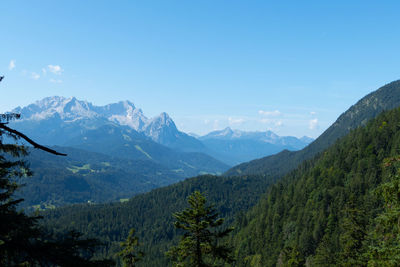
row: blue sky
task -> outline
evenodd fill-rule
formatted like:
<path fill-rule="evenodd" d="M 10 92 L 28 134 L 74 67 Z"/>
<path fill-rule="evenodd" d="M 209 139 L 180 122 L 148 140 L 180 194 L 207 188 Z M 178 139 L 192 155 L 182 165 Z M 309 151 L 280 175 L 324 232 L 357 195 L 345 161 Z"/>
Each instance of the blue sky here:
<path fill-rule="evenodd" d="M 399 1 L 167 1 L 158 1 L 4 1 L 1 6 L 0 23 L 3 27 L 0 39 L 0 74 L 7 76 L 1 84 L 0 112 L 4 112 L 18 106 L 26 105 L 44 97 L 53 95 L 72 96 L 100 105 L 127 99 L 133 101 L 149 118 L 165 111 L 171 116 L 182 131 L 202 134 L 228 126 L 244 130 L 272 130 L 278 134 L 317 137 L 344 111 L 366 94 L 391 81 L 399 79 L 400 53 L 400 21 L 398 17 Z"/>

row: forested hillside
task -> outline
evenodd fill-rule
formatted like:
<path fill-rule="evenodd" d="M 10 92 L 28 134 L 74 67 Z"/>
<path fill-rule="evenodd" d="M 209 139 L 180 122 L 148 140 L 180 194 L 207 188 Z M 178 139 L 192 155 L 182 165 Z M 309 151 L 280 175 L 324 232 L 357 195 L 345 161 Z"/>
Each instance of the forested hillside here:
<path fill-rule="evenodd" d="M 126 239 L 131 228 L 135 227 L 143 251 L 146 255 L 143 260 L 138 266 L 167 266 L 164 254 L 173 243 L 177 241 L 177 234 L 174 228 L 172 214 L 187 207 L 186 198 L 197 189 L 204 193 L 209 203 L 215 203 L 215 206 L 221 217 L 225 218 L 225 226 L 232 224 L 235 218 L 246 211 L 256 203 L 259 197 L 268 187 L 267 181 L 271 180 L 261 176 L 221 177 L 208 175 L 193 178 L 162 188 L 156 189 L 148 193 L 136 196 L 127 202 L 96 205 L 75 205 L 48 211 L 44 213 L 44 226 L 59 232 L 72 229 L 85 233 L 85 237 L 96 237 L 107 244 L 100 256 L 106 255 L 112 257 L 119 248 L 119 242 Z"/>
<path fill-rule="evenodd" d="M 100 203 L 112 201 L 118 201 L 123 198 L 129 198 L 136 194 L 146 192 L 158 187 L 165 186 L 183 179 L 182 174 L 171 170 L 162 165 L 150 160 L 134 160 L 114 157 L 102 154 L 73 148 L 63 147 L 52 147 L 69 155 L 66 157 L 55 157 L 42 151 L 31 149 L 27 159 L 33 172 L 33 177 L 24 178 L 21 182 L 26 184 L 17 194 L 26 200 L 19 205 L 29 211 L 35 208 L 44 209 L 57 207 L 69 204 L 92 202 L 93 203 Z"/>
<path fill-rule="evenodd" d="M 238 165 L 227 171 L 224 175 L 259 174 L 267 174 L 275 177 L 279 177 L 289 172 L 294 169 L 305 160 L 313 158 L 318 153 L 329 147 L 339 138 L 347 134 L 352 129 L 366 124 L 368 120 L 372 119 L 382 112 L 395 108 L 400 106 L 400 80 L 390 83 L 367 95 L 360 100 L 345 112 L 320 136 L 313 142 L 302 150 L 292 152 L 287 150 L 277 154 Z"/>
<path fill-rule="evenodd" d="M 233 237 L 239 266 L 298 266 L 307 263 L 313 266 L 364 266 L 368 264 L 381 267 L 383 263 L 392 263 L 384 266 L 399 266 L 399 235 L 397 221 L 399 214 L 399 178 L 394 175 L 397 171 L 395 167 L 400 151 L 400 108 L 384 113 L 364 127 L 355 130 L 314 159 L 303 163 L 300 167 L 269 188 L 260 201 L 244 218 L 237 222 L 237 229 L 241 230 Z"/>

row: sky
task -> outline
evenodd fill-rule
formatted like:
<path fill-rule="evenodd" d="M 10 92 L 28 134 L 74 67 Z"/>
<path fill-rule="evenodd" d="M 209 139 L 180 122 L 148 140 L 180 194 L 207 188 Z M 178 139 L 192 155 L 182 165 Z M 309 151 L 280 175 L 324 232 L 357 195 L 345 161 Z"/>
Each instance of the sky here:
<path fill-rule="evenodd" d="M 30 1 L 2 1 L 0 20 L 3 29 L 0 36 L 0 75 L 6 76 L 0 84 L 0 112 L 8 111 L 18 106 L 25 106 L 45 97 L 57 95 L 87 100 L 98 106 L 129 99 L 150 118 L 167 111 L 181 131 L 201 134 L 227 127 L 249 131 L 271 130 L 280 135 L 317 137 L 336 120 L 338 116 L 365 95 L 394 80 L 399 79 L 400 63 L 400 21 L 398 17 L 399 1 L 222 1 L 217 0 L 203 1 Z"/>

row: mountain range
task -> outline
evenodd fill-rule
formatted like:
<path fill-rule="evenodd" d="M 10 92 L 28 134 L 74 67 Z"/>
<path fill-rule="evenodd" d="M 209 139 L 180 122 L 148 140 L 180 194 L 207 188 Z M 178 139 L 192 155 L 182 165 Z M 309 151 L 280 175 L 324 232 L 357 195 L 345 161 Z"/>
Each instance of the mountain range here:
<path fill-rule="evenodd" d="M 292 136 L 279 136 L 270 131 L 263 132 L 259 131 L 255 132 L 250 132 L 237 130 L 233 130 L 229 127 L 218 131 L 214 131 L 206 135 L 198 137 L 208 149 L 209 154 L 218 159 L 222 159 L 226 162 L 235 165 L 268 155 L 275 154 L 283 150 L 289 150 L 293 151 L 301 149 L 313 141 L 313 139 L 305 136 L 300 139 Z"/>
<path fill-rule="evenodd" d="M 118 200 L 190 177 L 205 173 L 220 174 L 230 167 L 206 154 L 198 152 L 183 152 L 153 141 L 153 139 L 161 142 L 166 140 L 165 135 L 170 129 L 177 131 L 174 122 L 165 113 L 151 120 L 147 119 L 133 104 L 127 101 L 100 107 L 95 106 L 85 101 L 80 101 L 75 98 L 49 97 L 23 108 L 18 107 L 11 112 L 21 113 L 21 120 L 11 122 L 10 126 L 22 132 L 37 142 L 49 146 L 57 146 L 57 150 L 67 152 L 67 158 L 50 157 L 35 150 L 31 151 L 32 170 L 35 174 L 32 180 L 20 193 L 26 200 L 23 204 L 25 208 L 41 206 L 46 208 L 68 204 L 87 202 L 105 202 Z M 202 146 L 200 141 L 181 132 L 176 132 L 175 144 L 187 140 L 191 144 Z"/>
<path fill-rule="evenodd" d="M 10 123 L 12 127 L 24 133 L 37 142 L 50 146 L 56 146 L 59 151 L 68 152 L 68 158 L 63 160 L 32 150 L 30 159 L 35 176 L 32 183 L 27 183 L 21 194 L 26 200 L 23 204 L 25 208 L 40 207 L 45 208 L 90 201 L 96 203 L 100 202 L 115 201 L 187 178 L 203 174 L 222 174 L 231 165 L 278 152 L 284 149 L 298 150 L 312 140 L 308 138 L 298 139 L 294 137 L 280 137 L 271 132 L 249 132 L 227 129 L 196 138 L 178 130 L 173 120 L 164 112 L 154 118 L 149 119 L 129 100 L 103 106 L 96 106 L 86 101 L 82 101 L 73 97 L 69 98 L 56 96 L 46 98 L 24 107 L 17 107 L 12 112 L 21 114 L 21 119 Z"/>
<path fill-rule="evenodd" d="M 216 131 L 197 138 L 178 130 L 173 120 L 164 112 L 154 118 L 148 119 L 142 111 L 129 101 L 123 101 L 103 106 L 96 106 L 86 101 L 82 101 L 73 97 L 69 98 L 55 96 L 46 98 L 24 107 L 18 107 L 11 111 L 22 115 L 20 120 L 11 124 L 16 128 L 27 134 L 39 142 L 48 145 L 71 146 L 93 150 L 103 153 L 105 149 L 101 149 L 103 145 L 98 143 L 99 137 L 103 135 L 107 137 L 108 142 L 114 144 L 110 138 L 121 143 L 135 140 L 135 145 L 142 147 L 135 152 L 138 158 L 158 158 L 150 153 L 142 146 L 153 147 L 149 150 L 163 150 L 158 144 L 178 152 L 194 152 L 207 154 L 228 165 L 233 165 L 275 153 L 284 149 L 293 150 L 301 149 L 314 139 L 306 137 L 299 139 L 295 137 L 280 137 L 269 131 L 265 132 L 246 132 L 227 128 L 221 131 Z M 89 139 L 91 135 L 96 137 L 96 145 Z M 128 154 L 133 155 L 132 151 Z M 140 140 L 140 144 L 136 144 Z"/>
<path fill-rule="evenodd" d="M 11 111 L 21 114 L 22 119 L 16 123 L 19 127 L 23 127 L 25 131 L 29 131 L 31 135 L 39 141 L 48 145 L 68 145 L 70 139 L 77 137 L 86 130 L 93 130 L 105 125 L 119 126 L 134 130 L 136 134 L 136 138 L 146 137 L 158 143 L 166 146 L 184 151 L 198 151 L 204 149 L 203 145 L 197 139 L 177 130 L 175 124 L 165 111 L 155 118 L 149 119 L 144 115 L 141 109 L 136 108 L 132 102 L 128 101 L 123 101 L 103 106 L 96 106 L 86 101 L 79 100 L 74 97 L 68 98 L 57 96 L 52 97 L 48 97 L 22 108 L 20 106 Z M 41 125 L 43 132 L 37 133 L 32 129 Z"/>
<path fill-rule="evenodd" d="M 179 238 L 172 226 L 172 214 L 186 207 L 186 197 L 195 190 L 199 190 L 206 194 L 209 202 L 214 203 L 221 216 L 225 218 L 227 223 L 235 221 L 237 238 L 232 243 L 240 260 L 237 266 L 269 266 L 262 263 L 270 262 L 272 266 L 289 254 L 293 256 L 309 256 L 316 252 L 317 246 L 330 249 L 336 249 L 333 244 L 346 239 L 340 238 L 341 226 L 350 225 L 342 220 L 345 201 L 353 194 L 353 203 L 363 203 L 365 210 L 374 213 L 378 207 L 382 208 L 382 202 L 370 209 L 371 192 L 376 198 L 375 190 L 369 192 L 383 180 L 380 176 L 383 158 L 396 155 L 399 145 L 398 122 L 399 110 L 384 114 L 367 128 L 362 127 L 382 112 L 400 106 L 400 81 L 396 81 L 382 87 L 363 98 L 341 115 L 335 123 L 320 137 L 300 152 L 294 153 L 287 150 L 276 155 L 235 167 L 231 170 L 234 176 L 199 176 L 131 198 L 128 202 L 92 206 L 84 205 L 53 210 L 44 214 L 47 227 L 60 231 L 77 229 L 88 236 L 100 238 L 110 246 L 109 251 L 102 254 L 112 255 L 118 248 L 119 242 L 125 239 L 130 228 L 135 227 L 146 256 L 141 266 L 163 266 L 167 264 L 163 254 Z M 352 134 L 336 145 L 327 150 L 322 147 L 329 147 L 352 130 Z M 351 202 L 346 204 L 348 210 L 354 210 Z M 261 196 L 262 200 L 254 209 L 248 209 L 259 201 Z M 274 180 L 282 180 L 271 189 Z M 291 172 L 287 177 L 282 178 L 282 174 Z M 81 219 L 71 222 L 71 217 Z M 330 239 L 321 239 L 326 234 Z M 306 161 L 311 157 L 317 157 L 313 160 Z M 371 222 L 373 217 L 366 221 Z"/>

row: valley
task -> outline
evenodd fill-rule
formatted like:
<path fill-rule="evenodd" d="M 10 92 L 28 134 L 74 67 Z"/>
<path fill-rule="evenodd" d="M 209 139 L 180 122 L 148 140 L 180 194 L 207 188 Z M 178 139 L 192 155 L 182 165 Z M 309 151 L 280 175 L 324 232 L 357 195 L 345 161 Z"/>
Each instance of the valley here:
<path fill-rule="evenodd" d="M 63 231 L 77 227 L 79 231 L 86 233 L 88 237 L 101 237 L 108 245 L 107 255 L 111 256 L 118 248 L 118 243 L 132 226 L 138 230 L 138 237 L 143 243 L 142 249 L 148 256 L 143 262 L 143 266 L 162 266 L 166 264 L 166 258 L 162 256 L 169 244 L 176 242 L 178 233 L 172 228 L 172 214 L 183 208 L 187 196 L 196 189 L 205 193 L 227 223 L 235 226 L 232 240 L 239 266 L 246 266 L 248 262 L 255 262 L 255 266 L 274 266 L 281 253 L 288 262 L 291 254 L 284 249 L 296 249 L 300 261 L 320 260 L 318 245 L 324 240 L 324 230 L 331 219 L 335 221 L 334 231 L 337 241 L 341 234 L 339 227 L 342 223 L 339 214 L 355 195 L 364 194 L 360 200 L 365 198 L 365 204 L 356 205 L 362 209 L 368 209 L 375 212 L 364 215 L 371 219 L 382 211 L 379 207 L 380 197 L 369 195 L 385 180 L 381 167 L 384 159 L 396 155 L 399 133 L 397 128 L 399 115 L 398 108 L 381 114 L 382 106 L 365 104 L 372 98 L 379 102 L 382 97 L 395 100 L 400 94 L 400 83 L 396 81 L 384 86 L 357 103 L 342 115 L 332 126 L 336 129 L 346 129 L 351 132 L 341 139 L 342 131 L 337 131 L 336 143 L 330 127 L 316 142 L 328 147 L 321 153 L 315 152 L 314 156 L 296 166 L 298 158 L 288 156 L 281 164 L 287 175 L 274 169 L 265 172 L 258 170 L 254 172 L 235 176 L 199 176 L 131 198 L 128 202 L 108 204 L 97 206 L 84 205 L 68 207 L 46 212 L 44 223 L 49 227 Z M 344 244 L 332 243 L 330 249 L 341 255 Z M 363 120 L 348 120 L 353 117 L 348 115 L 355 110 L 364 110 L 359 115 Z M 304 216 L 311 218 L 307 226 L 295 226 L 303 220 Z M 88 229 L 89 217 L 101 218 L 101 225 L 92 220 Z M 259 231 L 272 231 L 264 237 L 258 237 Z M 319 201 L 324 206 L 308 207 L 315 201 Z M 79 218 L 79 223 L 75 220 L 73 225 L 69 223 L 70 217 Z M 400 106 L 400 101 L 394 102 L 386 102 L 392 106 Z M 294 232 L 288 237 L 282 236 L 290 229 Z M 278 215 L 282 217 L 282 221 L 272 222 Z M 311 149 L 316 144 L 312 143 L 303 150 Z M 268 238 L 272 238 L 268 243 L 259 239 Z M 279 222 L 278 228 L 269 228 Z M 316 244 L 309 248 L 305 244 Z M 106 227 L 111 232 L 103 232 Z M 308 238 L 307 243 L 300 238 Z M 117 218 L 109 214 L 118 214 Z M 382 130 L 382 125 L 389 125 Z M 292 153 L 283 151 L 279 154 Z M 344 199 L 336 200 L 341 195 Z M 110 233 L 121 233 L 116 236 Z M 312 213 L 305 216 L 304 212 Z M 281 195 L 283 189 L 286 193 Z M 368 228 L 373 226 L 363 225 Z M 335 262 L 335 256 L 331 260 Z"/>
<path fill-rule="evenodd" d="M 354 267 L 400 267 L 400 87 L 399 18 L 400 2 L 392 1 L 163 1 L 19 1 L 2 1 L 0 20 L 5 29 L 1 33 L 0 57 L 0 267 Z"/>
<path fill-rule="evenodd" d="M 96 106 L 86 101 L 81 101 L 75 98 L 55 97 L 46 98 L 22 108 L 18 107 L 10 112 L 21 114 L 21 119 L 11 122 L 11 126 L 41 143 L 51 146 L 55 146 L 58 150 L 68 154 L 67 160 L 49 156 L 43 152 L 32 150 L 29 160 L 34 174 L 33 179 L 28 179 L 27 185 L 19 195 L 25 199 L 21 207 L 30 210 L 40 207 L 40 209 L 52 208 L 75 203 L 103 203 L 123 199 L 180 181 L 186 178 L 206 174 L 220 175 L 229 169 L 229 165 L 223 162 L 235 163 L 278 152 L 283 149 L 299 150 L 313 140 L 309 138 L 280 137 L 271 132 L 244 132 L 227 129 L 221 132 L 213 132 L 197 139 L 178 130 L 173 121 L 166 113 L 149 120 L 141 110 L 136 108 L 132 102 L 124 101 L 104 106 Z"/>

